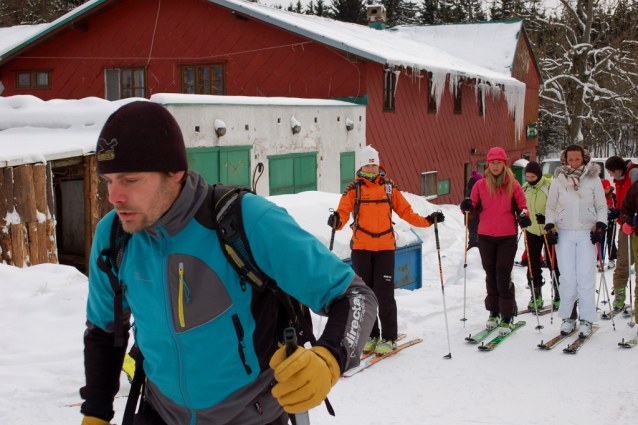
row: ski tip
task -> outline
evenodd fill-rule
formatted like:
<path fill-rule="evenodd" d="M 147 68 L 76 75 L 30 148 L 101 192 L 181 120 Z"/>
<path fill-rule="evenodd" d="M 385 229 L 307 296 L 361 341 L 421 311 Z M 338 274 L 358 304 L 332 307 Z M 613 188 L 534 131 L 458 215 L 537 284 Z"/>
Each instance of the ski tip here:
<path fill-rule="evenodd" d="M 446 354 L 448 355 L 446 355 L 442 357 L 446 359 L 450 359 L 452 358 L 451 353 Z"/>

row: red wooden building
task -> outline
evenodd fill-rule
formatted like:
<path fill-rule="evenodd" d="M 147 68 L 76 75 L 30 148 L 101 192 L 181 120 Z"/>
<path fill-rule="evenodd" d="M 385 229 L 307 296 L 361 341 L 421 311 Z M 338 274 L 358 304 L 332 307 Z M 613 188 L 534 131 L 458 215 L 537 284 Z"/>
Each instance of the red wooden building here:
<path fill-rule="evenodd" d="M 526 138 L 526 127 L 537 123 L 540 75 L 521 22 L 506 22 L 510 29 L 500 33 L 490 23 L 470 25 L 482 34 L 488 29 L 498 38 L 508 36 L 503 57 L 509 65 L 505 73 L 464 54 L 492 48 L 483 35 L 475 35 L 473 40 L 456 36 L 451 44 L 426 42 L 410 32 L 381 30 L 283 11 L 240 0 L 92 0 L 52 23 L 36 27 L 31 34 L 0 46 L 0 88 L 2 97 L 26 93 L 44 99 L 76 99 L 92 96 L 113 100 L 133 96 L 149 97 L 156 93 L 201 93 L 252 96 L 350 99 L 367 105 L 366 140 L 381 152 L 381 161 L 403 190 L 438 198 L 438 202 L 453 203 L 461 201 L 465 182 L 470 170 L 482 167 L 489 147 L 500 146 L 507 150 L 511 162 L 521 158 L 535 159 L 536 138 Z M 454 44 L 476 43 L 471 49 L 454 49 Z"/>

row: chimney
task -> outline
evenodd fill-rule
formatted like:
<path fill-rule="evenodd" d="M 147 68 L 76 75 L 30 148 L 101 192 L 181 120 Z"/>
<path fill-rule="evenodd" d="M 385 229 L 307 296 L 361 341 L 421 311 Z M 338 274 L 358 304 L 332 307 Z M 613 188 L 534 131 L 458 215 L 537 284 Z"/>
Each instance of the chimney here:
<path fill-rule="evenodd" d="M 386 23 L 386 12 L 385 7 L 381 4 L 372 4 L 367 6 L 367 16 L 368 26 L 375 29 L 383 30 L 387 28 Z"/>

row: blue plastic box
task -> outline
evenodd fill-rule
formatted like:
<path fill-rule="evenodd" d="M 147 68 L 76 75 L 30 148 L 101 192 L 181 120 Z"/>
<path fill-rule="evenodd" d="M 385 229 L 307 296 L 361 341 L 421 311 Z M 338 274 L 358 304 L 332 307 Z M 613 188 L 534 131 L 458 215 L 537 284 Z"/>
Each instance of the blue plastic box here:
<path fill-rule="evenodd" d="M 422 240 L 417 236 L 417 241 L 409 245 L 399 248 L 395 252 L 395 277 L 394 282 L 396 288 L 412 290 L 422 288 Z M 349 265 L 352 266 L 351 258 L 342 260 Z"/>

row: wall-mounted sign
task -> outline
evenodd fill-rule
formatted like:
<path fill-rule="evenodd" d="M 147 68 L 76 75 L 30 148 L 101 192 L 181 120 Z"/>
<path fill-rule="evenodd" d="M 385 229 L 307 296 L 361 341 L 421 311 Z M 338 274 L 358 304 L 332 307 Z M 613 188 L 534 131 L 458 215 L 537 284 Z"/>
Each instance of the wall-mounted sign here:
<path fill-rule="evenodd" d="M 534 138 L 538 137 L 537 130 L 537 123 L 533 123 L 526 126 L 526 128 L 527 138 Z"/>

